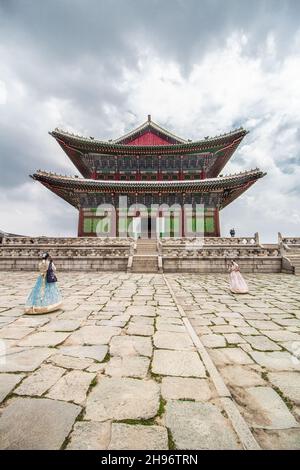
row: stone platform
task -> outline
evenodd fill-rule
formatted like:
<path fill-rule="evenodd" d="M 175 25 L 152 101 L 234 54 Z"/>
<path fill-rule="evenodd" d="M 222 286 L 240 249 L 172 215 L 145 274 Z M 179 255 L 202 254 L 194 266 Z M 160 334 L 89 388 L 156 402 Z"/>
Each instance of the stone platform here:
<path fill-rule="evenodd" d="M 283 274 L 249 274 L 245 275 L 250 287 L 250 294 L 237 296 L 229 293 L 227 275 L 111 273 L 57 273 L 64 300 L 63 310 L 45 316 L 23 315 L 22 307 L 29 290 L 36 280 L 36 273 L 1 272 L 0 277 L 0 347 L 0 398 L 2 402 L 0 420 L 0 449 L 300 449 L 300 285 L 297 277 Z"/>
<path fill-rule="evenodd" d="M 36 269 L 42 253 L 46 251 L 50 253 L 59 271 L 74 271 L 79 270 L 87 272 L 116 271 L 143 273 L 151 272 L 156 273 L 162 272 L 227 273 L 229 260 L 233 259 L 238 262 L 242 272 L 257 273 L 286 273 L 295 274 L 300 273 L 300 251 L 297 247 L 300 239 L 292 239 L 298 243 L 290 248 L 288 244 L 288 239 L 284 239 L 280 236 L 277 244 L 265 245 L 260 243 L 257 232 L 253 237 L 213 237 L 197 238 L 189 237 L 153 239 L 142 239 L 107 237 L 75 237 L 71 238 L 43 237 L 4 237 L 0 239 L 0 271 L 28 271 Z"/>

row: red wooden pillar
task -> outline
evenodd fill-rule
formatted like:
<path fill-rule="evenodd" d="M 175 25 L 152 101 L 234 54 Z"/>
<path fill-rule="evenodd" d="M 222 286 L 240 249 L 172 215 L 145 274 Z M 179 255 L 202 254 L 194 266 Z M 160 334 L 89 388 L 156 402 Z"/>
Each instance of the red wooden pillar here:
<path fill-rule="evenodd" d="M 160 180 L 158 181 L 162 180 L 161 164 L 161 156 L 158 156 L 158 167 L 157 180 Z"/>
<path fill-rule="evenodd" d="M 181 161 L 179 175 L 179 179 L 182 180 L 184 179 L 183 170 L 183 155 L 180 156 Z"/>
<path fill-rule="evenodd" d="M 115 232 L 117 238 L 119 235 L 119 208 L 116 207 L 115 210 L 115 219 L 116 217 L 115 224 Z"/>
<path fill-rule="evenodd" d="M 183 237 L 185 236 L 184 231 L 185 230 L 184 219 L 185 215 L 184 210 L 184 205 L 182 205 L 181 212 L 181 236 Z"/>
<path fill-rule="evenodd" d="M 219 209 L 217 208 L 215 208 L 214 215 L 215 232 L 215 236 L 219 237 L 220 235 L 220 228 L 219 213 Z"/>
<path fill-rule="evenodd" d="M 140 165 L 139 159 L 139 155 L 137 155 L 137 167 L 136 176 L 136 180 L 139 180 L 137 181 L 141 180 Z"/>
<path fill-rule="evenodd" d="M 83 209 L 81 208 L 79 209 L 78 226 L 78 237 L 80 237 L 84 236 L 84 216 Z"/>

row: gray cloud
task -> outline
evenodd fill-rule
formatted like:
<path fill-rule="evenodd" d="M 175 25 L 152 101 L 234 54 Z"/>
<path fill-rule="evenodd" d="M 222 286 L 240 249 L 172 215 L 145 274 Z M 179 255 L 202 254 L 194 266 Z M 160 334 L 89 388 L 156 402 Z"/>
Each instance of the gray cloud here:
<path fill-rule="evenodd" d="M 256 165 L 268 170 L 271 179 L 280 178 L 284 181 L 286 191 L 296 192 L 299 164 L 299 119 L 287 113 L 275 122 L 273 116 L 282 112 L 282 105 L 277 106 L 278 96 L 266 97 L 264 89 L 236 91 L 245 94 L 236 109 L 228 103 L 224 106 L 224 98 L 217 91 L 223 85 L 225 95 L 233 83 L 245 80 L 237 68 L 227 75 L 228 85 L 224 88 L 224 76 L 228 73 L 226 61 L 223 69 L 215 71 L 217 59 L 211 67 L 216 90 L 209 89 L 204 75 L 198 79 L 203 91 L 194 114 L 178 105 L 177 116 L 162 111 L 166 106 L 163 101 L 153 104 L 155 100 L 146 100 L 143 108 L 140 88 L 155 67 L 155 61 L 160 60 L 161 77 L 158 86 L 181 90 L 190 87 L 197 66 L 203 66 L 207 74 L 211 69 L 202 65 L 218 51 L 222 52 L 235 33 L 246 37 L 236 63 L 241 60 L 259 63 L 259 70 L 267 83 L 271 74 L 277 81 L 289 57 L 298 58 L 300 4 L 299 0 L 254 0 L 250 2 L 237 0 L 89 0 L 0 0 L 0 193 L 6 205 L 8 194 L 17 208 L 17 199 L 25 203 L 28 211 L 38 211 L 38 205 L 33 203 L 33 196 L 43 195 L 43 201 L 50 218 L 57 217 L 54 225 L 43 219 L 44 230 L 53 233 L 59 231 L 68 232 L 69 220 L 76 220 L 76 214 L 70 209 L 68 222 L 63 221 L 56 208 L 66 207 L 64 202 L 54 203 L 55 197 L 42 188 L 31 191 L 32 183 L 27 176 L 39 167 L 73 175 L 77 171 L 47 132 L 58 125 L 104 139 L 115 137 L 143 121 L 149 111 L 162 118 L 161 124 L 186 137 L 197 138 L 249 123 L 251 132 L 227 169 L 240 170 Z M 9 231 L 22 231 L 7 214 L 0 203 L 0 227 Z M 248 230 L 239 201 L 232 212 L 228 207 L 225 213 L 230 222 L 231 214 L 239 213 Z M 178 75 L 169 72 L 173 63 L 179 69 Z M 151 80 L 146 87 L 153 87 L 153 99 L 158 92 Z M 4 83 L 6 98 L 1 99 L 1 83 Z M 283 85 L 276 93 L 283 97 L 285 92 Z M 27 230 L 32 233 L 40 228 L 27 226 Z M 170 105 L 180 97 L 175 95 L 170 98 Z M 294 78 L 287 72 L 286 83 Z M 264 52 L 268 43 L 271 53 Z M 187 100 L 197 99 L 190 94 Z M 261 191 L 268 183 L 260 184 Z M 247 91 L 252 97 L 247 101 Z"/>

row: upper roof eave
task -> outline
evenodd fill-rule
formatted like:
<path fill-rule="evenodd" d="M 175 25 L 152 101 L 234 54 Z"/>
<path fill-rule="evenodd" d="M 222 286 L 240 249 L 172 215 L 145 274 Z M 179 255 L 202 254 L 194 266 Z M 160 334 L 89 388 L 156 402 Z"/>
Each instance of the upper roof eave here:
<path fill-rule="evenodd" d="M 133 150 L 136 154 L 141 151 L 150 153 L 152 148 L 165 153 L 170 150 L 172 152 L 186 149 L 187 150 L 195 148 L 204 149 L 220 145 L 226 142 L 232 137 L 232 140 L 241 139 L 249 132 L 241 127 L 230 132 L 216 136 L 196 141 L 185 141 L 184 143 L 165 145 L 146 146 L 122 144 L 114 141 L 103 141 L 89 137 L 79 136 L 57 128 L 53 131 L 49 132 L 54 138 L 78 149 L 88 147 L 92 150 L 97 150 L 97 147 L 104 150 L 119 151 L 123 153 L 128 153 Z"/>

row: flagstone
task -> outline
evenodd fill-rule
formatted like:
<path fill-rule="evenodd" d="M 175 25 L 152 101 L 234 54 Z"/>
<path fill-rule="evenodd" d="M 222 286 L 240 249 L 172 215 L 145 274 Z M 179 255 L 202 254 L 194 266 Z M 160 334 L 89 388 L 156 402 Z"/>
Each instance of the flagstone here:
<path fill-rule="evenodd" d="M 160 323 L 155 325 L 157 326 L 156 327 L 157 331 L 162 331 L 177 332 L 182 333 L 186 331 L 186 329 L 184 325 L 183 324 L 181 325 L 165 323 Z"/>
<path fill-rule="evenodd" d="M 150 426 L 135 424 L 137 425 L 132 425 L 120 423 L 112 423 L 111 440 L 108 449 L 111 450 L 168 450 L 168 435 L 167 430 L 164 426 L 150 425 Z"/>
<path fill-rule="evenodd" d="M 249 355 L 240 348 L 232 347 L 228 348 L 211 349 L 210 354 L 212 358 L 216 365 L 237 364 L 250 364 L 254 362 Z"/>
<path fill-rule="evenodd" d="M 152 336 L 154 333 L 154 327 L 150 325 L 146 325 L 140 324 L 141 325 L 134 323 L 130 323 L 127 329 L 127 334 L 130 335 L 131 335 Z"/>
<path fill-rule="evenodd" d="M 67 311 L 63 311 L 58 317 L 58 319 L 67 320 L 76 320 L 78 321 L 87 319 L 92 312 L 93 311 L 92 309 L 88 310 L 75 310 L 71 309 Z"/>
<path fill-rule="evenodd" d="M 286 330 L 276 331 L 263 331 L 262 329 L 261 333 L 267 336 L 273 340 L 276 341 L 280 342 L 291 341 L 298 341 L 300 344 L 300 335 Z"/>
<path fill-rule="evenodd" d="M 239 394 L 239 402 L 242 402 L 243 407 L 240 407 L 241 411 L 249 425 L 254 428 L 273 429 L 285 429 L 295 427 L 300 427 L 284 402 L 276 392 L 275 390 L 270 387 L 264 386 L 259 386 L 257 387 L 251 387 L 244 390 L 244 392 Z"/>
<path fill-rule="evenodd" d="M 80 321 L 76 320 L 71 320 L 57 319 L 59 320 L 54 320 L 47 324 L 47 325 L 40 327 L 40 330 L 43 331 L 70 332 L 76 330 L 80 327 Z"/>
<path fill-rule="evenodd" d="M 182 401 L 169 401 L 166 407 L 166 425 L 170 430 L 177 449 L 188 450 L 193 449 L 202 450 L 240 449 L 241 447 L 236 436 L 229 423 L 224 417 L 215 405 L 208 403 L 201 403 Z"/>
<path fill-rule="evenodd" d="M 24 315 L 24 309 L 20 308 L 9 308 L 4 311 L 1 312 L 1 316 L 16 317 L 20 317 Z"/>
<path fill-rule="evenodd" d="M 151 327 L 154 323 L 154 319 L 153 317 L 139 316 L 132 316 L 131 320 L 130 321 L 131 324 L 144 325 L 151 325 Z"/>
<path fill-rule="evenodd" d="M 203 334 L 205 335 L 201 335 L 201 341 L 203 344 L 205 346 L 209 348 L 217 348 L 226 346 L 226 342 L 224 337 L 220 334 Z"/>
<path fill-rule="evenodd" d="M 91 365 L 93 364 L 93 360 L 88 358 L 85 358 L 73 357 L 69 355 L 57 354 L 55 354 L 50 357 L 49 361 L 54 364 L 60 367 L 62 367 L 66 369 L 85 369 Z"/>
<path fill-rule="evenodd" d="M 194 346 L 192 341 L 190 337 L 187 333 L 171 332 L 157 331 L 154 335 L 153 340 L 155 348 L 164 349 L 187 350 L 193 350 Z"/>
<path fill-rule="evenodd" d="M 294 356 L 289 353 L 284 351 L 264 352 L 256 351 L 252 351 L 254 352 L 249 352 L 250 356 L 254 359 L 254 361 L 270 370 L 296 370 L 300 371 L 300 361 Z"/>
<path fill-rule="evenodd" d="M 26 316 L 20 317 L 15 321 L 13 326 L 16 327 L 37 327 L 42 326 L 49 322 L 50 318 L 43 315 L 39 316 L 40 315 L 35 315 L 34 317 Z"/>
<path fill-rule="evenodd" d="M 141 356 L 127 356 L 123 357 L 113 356 L 107 364 L 105 370 L 105 374 L 114 377 L 127 377 L 146 378 L 149 367 L 150 361 L 147 357 Z"/>
<path fill-rule="evenodd" d="M 126 310 L 126 314 L 136 316 L 134 315 L 139 315 L 149 317 L 155 317 L 156 315 L 155 307 L 151 306 L 128 306 Z"/>
<path fill-rule="evenodd" d="M 263 450 L 300 450 L 300 429 L 293 429 L 276 430 L 272 430 L 254 429 L 254 435 L 259 443 Z"/>
<path fill-rule="evenodd" d="M 279 330 L 280 328 L 281 327 L 272 321 L 262 320 L 248 320 L 248 323 L 252 326 L 259 329 L 268 330 Z"/>
<path fill-rule="evenodd" d="M 67 373 L 57 381 L 57 382 L 50 390 L 47 394 L 48 398 L 67 401 L 71 401 L 77 404 L 83 404 L 86 399 L 87 392 L 92 381 L 96 375 L 95 373 L 91 373 L 75 370 Z"/>
<path fill-rule="evenodd" d="M 291 353 L 293 357 L 293 361 L 295 362 L 299 361 L 300 363 L 300 341 L 288 341 L 286 342 L 280 342 L 280 345 L 285 349 Z"/>
<path fill-rule="evenodd" d="M 77 345 L 81 344 L 90 345 L 95 345 L 108 344 L 113 336 L 119 335 L 121 332 L 121 328 L 117 327 L 101 326 L 83 326 L 80 330 L 73 333 L 68 339 L 65 344 L 68 345 Z"/>
<path fill-rule="evenodd" d="M 53 349 L 49 348 L 13 348 L 5 357 L 5 361 L 1 360 L 0 363 L 0 372 L 20 372 L 33 371 L 46 359 L 53 353 Z"/>
<path fill-rule="evenodd" d="M 285 397 L 297 404 L 300 405 L 300 372 L 269 372 L 268 375 L 268 380 L 276 387 L 282 392 Z"/>
<path fill-rule="evenodd" d="M 16 327 L 14 325 L 10 326 L 7 326 L 0 329 L 0 338 L 9 339 L 19 339 L 23 338 L 33 332 L 34 332 L 34 328 L 22 327 Z"/>
<path fill-rule="evenodd" d="M 111 436 L 111 422 L 103 422 L 79 421 L 75 423 L 75 424 L 69 438 L 69 441 L 66 447 L 66 450 L 103 450 L 107 449 L 110 442 Z"/>
<path fill-rule="evenodd" d="M 246 343 L 246 340 L 239 335 L 240 334 L 234 333 L 230 333 L 232 334 L 224 334 L 224 338 L 225 338 L 227 343 L 230 344 L 237 344 Z"/>
<path fill-rule="evenodd" d="M 97 385 L 93 387 L 87 398 L 85 419 L 95 421 L 135 419 L 149 419 L 153 417 L 157 414 L 159 406 L 159 386 L 154 380 L 142 380 L 131 378 L 113 378 L 101 377 Z"/>
<path fill-rule="evenodd" d="M 2 373 L 4 374 L 0 374 L 0 403 L 7 397 L 20 381 L 24 378 L 24 374 L 10 374 Z"/>
<path fill-rule="evenodd" d="M 69 403 L 42 398 L 15 398 L 3 409 L 0 419 L 0 449 L 19 450 L 56 450 L 60 449 L 71 429 L 76 418 L 82 409 L 79 406 Z"/>
<path fill-rule="evenodd" d="M 245 365 L 228 365 L 220 368 L 221 375 L 225 383 L 234 387 L 248 387 L 260 385 L 264 385 L 266 383 L 258 372 Z"/>
<path fill-rule="evenodd" d="M 280 345 L 278 345 L 265 336 L 261 336 L 257 335 L 258 336 L 244 336 L 245 340 L 249 343 L 250 343 L 253 349 L 263 351 L 278 351 L 282 349 Z"/>
<path fill-rule="evenodd" d="M 7 325 L 14 323 L 17 318 L 18 317 L 4 317 L 0 316 L 0 328 L 1 328 Z"/>
<path fill-rule="evenodd" d="M 112 319 L 108 320 L 103 319 L 101 320 L 96 321 L 96 325 L 99 326 L 105 326 L 118 327 L 122 328 L 126 325 L 127 321 L 122 321 L 118 319 Z"/>
<path fill-rule="evenodd" d="M 49 346 L 53 347 L 59 344 L 63 343 L 70 333 L 52 332 L 35 332 L 18 342 L 18 346 L 26 346 L 30 347 L 34 346 L 38 347 L 43 346 L 45 347 Z"/>
<path fill-rule="evenodd" d="M 136 336 L 132 335 L 122 335 L 113 337 L 110 343 L 109 349 L 111 356 L 131 356 L 138 355 L 151 357 L 153 348 L 151 340 L 149 337 Z"/>
<path fill-rule="evenodd" d="M 231 325 L 219 325 L 217 326 L 212 326 L 211 328 L 214 333 L 233 333 L 237 332 L 236 327 L 235 327 Z"/>
<path fill-rule="evenodd" d="M 237 327 L 236 329 L 237 333 L 244 335 L 258 335 L 261 333 L 258 330 L 252 327 Z"/>
<path fill-rule="evenodd" d="M 285 326 L 293 326 L 300 327 L 300 320 L 295 318 L 290 318 L 278 319 L 276 318 L 275 320 L 278 325 Z"/>
<path fill-rule="evenodd" d="M 157 327 L 160 325 L 183 325 L 182 319 L 181 318 L 173 317 L 157 317 L 156 320 L 156 325 Z"/>
<path fill-rule="evenodd" d="M 186 378 L 178 377 L 163 377 L 161 385 L 161 394 L 165 400 L 171 400 L 186 399 L 198 401 L 209 401 L 212 397 L 212 393 L 207 379 Z"/>
<path fill-rule="evenodd" d="M 157 309 L 157 316 L 160 318 L 180 318 L 180 313 L 176 310 L 164 309 L 160 307 L 160 308 Z"/>
<path fill-rule="evenodd" d="M 42 365 L 38 370 L 24 379 L 22 383 L 18 386 L 14 392 L 18 395 L 35 396 L 40 396 L 44 394 L 50 387 L 56 383 L 65 372 L 65 370 L 61 368 L 50 365 Z"/>
<path fill-rule="evenodd" d="M 108 345 L 94 345 L 92 346 L 63 346 L 57 349 L 58 352 L 66 355 L 81 358 L 90 358 L 95 360 L 99 362 L 102 362 L 107 354 L 108 350 Z"/>
<path fill-rule="evenodd" d="M 85 370 L 88 372 L 95 372 L 100 374 L 104 373 L 105 369 L 105 363 L 102 364 L 98 363 L 94 363 Z"/>
<path fill-rule="evenodd" d="M 199 357 L 198 353 L 191 351 L 175 351 L 159 349 L 154 351 L 152 366 L 152 372 L 156 374 L 183 377 L 206 377 L 206 373 L 202 362 Z"/>

